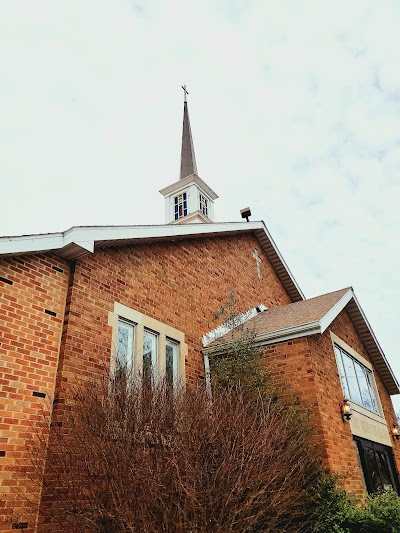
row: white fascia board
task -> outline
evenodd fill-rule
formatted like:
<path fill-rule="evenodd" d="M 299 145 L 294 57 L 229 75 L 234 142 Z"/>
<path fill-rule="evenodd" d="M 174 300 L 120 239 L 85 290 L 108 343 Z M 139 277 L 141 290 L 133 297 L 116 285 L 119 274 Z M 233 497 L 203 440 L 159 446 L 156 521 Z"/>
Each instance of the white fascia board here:
<path fill-rule="evenodd" d="M 376 337 L 372 328 L 369 323 L 367 318 L 365 314 L 354 293 L 353 294 L 353 298 L 359 312 L 366 325 L 371 336 L 376 346 L 378 351 L 388 370 L 394 382 L 397 387 L 398 391 L 396 394 L 400 394 L 400 386 L 394 373 L 380 345 Z"/>
<path fill-rule="evenodd" d="M 268 230 L 266 225 L 264 221 L 261 221 L 263 228 L 263 229 L 267 236 L 271 244 L 284 267 L 292 281 L 301 297 L 304 301 L 306 299 L 304 294 L 297 283 L 297 282 L 294 277 L 284 259 L 280 252 L 271 235 Z"/>
<path fill-rule="evenodd" d="M 258 306 L 254 307 L 247 311 L 237 316 L 233 321 L 235 325 L 224 323 L 210 331 L 202 336 L 202 343 L 204 347 L 208 346 L 212 342 L 218 338 L 233 330 L 234 328 L 239 326 L 258 315 L 261 311 L 262 312 L 268 309 L 264 304 L 259 304 Z"/>
<path fill-rule="evenodd" d="M 256 337 L 256 342 L 261 345 L 272 344 L 270 343 L 281 342 L 288 340 L 292 340 L 301 337 L 308 336 L 321 333 L 321 326 L 319 321 L 315 321 L 307 324 L 300 325 L 261 335 Z"/>
<path fill-rule="evenodd" d="M 7 255 L 25 253 L 39 252 L 62 248 L 64 241 L 64 237 L 62 233 L 55 233 L 53 234 L 43 234 L 12 237 L 4 237 L 0 238 L 0 255 Z"/>
<path fill-rule="evenodd" d="M 353 290 L 349 289 L 340 299 L 336 304 L 332 306 L 329 310 L 320 320 L 321 330 L 321 334 L 325 331 L 344 308 L 348 303 L 354 296 Z"/>
<path fill-rule="evenodd" d="M 197 174 L 192 174 L 164 188 L 159 191 L 164 197 L 168 196 L 172 193 L 179 192 L 184 189 L 193 182 L 197 184 L 210 198 L 214 200 L 218 198 L 218 196 Z"/>
<path fill-rule="evenodd" d="M 262 346 L 286 341 L 321 333 L 321 328 L 319 320 L 310 323 L 283 329 L 260 335 L 256 335 L 255 340 L 255 344 L 258 346 Z M 215 355 L 225 353 L 233 341 L 229 341 L 216 346 L 206 347 L 203 350 L 204 353 L 208 353 L 210 355 Z"/>
<path fill-rule="evenodd" d="M 0 238 L 0 254 L 7 255 L 57 250 L 74 243 L 93 253 L 95 241 L 138 239 L 165 238 L 208 235 L 218 233 L 227 233 L 256 230 L 263 227 L 262 222 L 240 222 L 238 223 L 217 223 L 201 224 L 145 226 L 105 226 L 83 227 L 73 227 L 62 233 L 32 235 Z"/>

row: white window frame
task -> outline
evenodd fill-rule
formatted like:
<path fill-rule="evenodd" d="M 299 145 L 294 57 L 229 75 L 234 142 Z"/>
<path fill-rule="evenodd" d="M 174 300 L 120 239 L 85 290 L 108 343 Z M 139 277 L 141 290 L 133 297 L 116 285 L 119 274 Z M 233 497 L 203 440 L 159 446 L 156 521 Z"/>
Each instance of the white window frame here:
<path fill-rule="evenodd" d="M 376 417 L 383 418 L 383 412 L 374 374 L 373 368 L 370 362 L 360 355 L 355 350 L 336 335 L 330 332 L 331 338 L 333 344 L 334 354 L 339 376 L 339 379 L 342 389 L 344 397 L 346 394 L 341 376 L 341 372 L 338 364 L 336 351 L 335 350 L 335 346 L 368 371 L 371 379 L 371 384 L 374 394 L 377 407 L 377 412 L 369 409 L 352 398 L 347 395 L 347 399 L 351 401 L 351 403 L 362 409 L 365 414 L 372 415 Z"/>
<path fill-rule="evenodd" d="M 185 374 L 185 362 L 188 352 L 188 347 L 185 341 L 185 334 L 177 329 L 152 318 L 122 304 L 114 302 L 114 312 L 109 312 L 108 325 L 112 327 L 112 354 L 110 368 L 111 373 L 115 372 L 116 357 L 118 349 L 118 329 L 119 321 L 128 323 L 134 325 L 134 339 L 132 367 L 134 374 L 141 377 L 143 373 L 143 346 L 145 330 L 157 335 L 157 352 L 155 365 L 155 369 L 159 378 L 164 380 L 166 372 L 166 350 L 167 340 L 177 343 L 178 349 L 178 355 L 176 369 L 177 370 L 176 383 L 184 386 L 186 377 Z"/>

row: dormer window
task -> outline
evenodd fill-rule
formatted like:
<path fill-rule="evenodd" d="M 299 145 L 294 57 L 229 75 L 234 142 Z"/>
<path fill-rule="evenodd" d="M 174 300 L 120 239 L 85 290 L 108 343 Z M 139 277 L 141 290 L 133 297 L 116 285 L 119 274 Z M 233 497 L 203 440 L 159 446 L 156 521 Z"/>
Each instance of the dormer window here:
<path fill-rule="evenodd" d="M 184 192 L 174 197 L 174 219 L 177 220 L 185 216 L 187 216 L 188 212 L 187 205 L 187 194 L 188 193 Z"/>
<path fill-rule="evenodd" d="M 208 200 L 204 195 L 200 193 L 199 196 L 200 207 L 200 211 L 203 215 L 208 216 Z"/>

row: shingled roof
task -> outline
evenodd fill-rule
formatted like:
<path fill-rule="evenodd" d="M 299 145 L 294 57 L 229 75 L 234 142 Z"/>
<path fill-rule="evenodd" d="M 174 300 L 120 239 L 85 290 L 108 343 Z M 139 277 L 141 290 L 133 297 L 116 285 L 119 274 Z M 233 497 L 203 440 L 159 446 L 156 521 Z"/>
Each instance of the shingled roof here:
<path fill-rule="evenodd" d="M 370 325 L 356 298 L 352 288 L 346 288 L 340 290 L 309 299 L 261 312 L 246 322 L 246 327 L 255 331 L 257 344 L 263 345 L 275 343 L 306 336 L 323 333 L 345 307 L 375 366 L 390 394 L 400 394 L 399 385 L 374 334 Z M 214 340 L 204 347 L 204 352 L 210 355 L 224 352 L 237 335 L 235 332 L 230 331 Z"/>

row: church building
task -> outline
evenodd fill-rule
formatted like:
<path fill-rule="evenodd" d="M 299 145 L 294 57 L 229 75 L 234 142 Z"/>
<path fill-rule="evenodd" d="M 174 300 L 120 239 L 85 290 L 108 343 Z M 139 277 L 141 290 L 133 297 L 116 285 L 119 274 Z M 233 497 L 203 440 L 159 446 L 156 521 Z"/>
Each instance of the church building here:
<path fill-rule="evenodd" d="M 310 299 L 304 296 L 263 221 L 248 221 L 249 210 L 243 210 L 243 222 L 215 222 L 214 204 L 219 196 L 198 174 L 186 98 L 184 104 L 180 178 L 160 191 L 165 199 L 165 225 L 72 227 L 65 232 L 0 238 L 0 531 L 35 530 L 35 520 L 27 511 L 22 495 L 27 489 L 23 462 L 25 444 L 40 413 L 44 400 L 57 401 L 61 393 L 80 378 L 94 376 L 105 367 L 112 371 L 116 352 L 122 353 L 131 369 L 142 373 L 150 365 L 172 383 L 182 379 L 188 386 L 208 383 L 210 358 L 225 354 L 231 340 L 229 332 L 213 315 L 233 292 L 244 321 L 253 327 L 265 362 L 279 386 L 312 408 L 320 455 L 329 469 L 345 476 L 346 489 L 362 498 L 365 494 L 390 487 L 399 492 L 400 450 L 399 431 L 390 395 L 400 394 L 399 385 L 351 286 Z M 41 494 L 35 495 L 39 506 Z"/>

